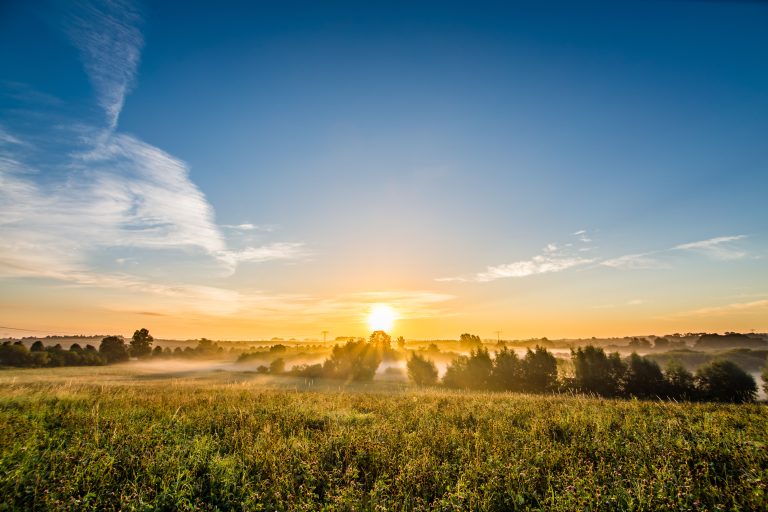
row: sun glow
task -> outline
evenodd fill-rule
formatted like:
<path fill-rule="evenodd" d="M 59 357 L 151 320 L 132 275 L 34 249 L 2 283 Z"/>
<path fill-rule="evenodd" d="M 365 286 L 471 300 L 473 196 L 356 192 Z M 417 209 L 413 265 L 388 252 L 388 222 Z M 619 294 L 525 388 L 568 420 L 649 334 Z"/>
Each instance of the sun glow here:
<path fill-rule="evenodd" d="M 381 330 L 387 332 L 389 332 L 392 328 L 397 316 L 396 312 L 389 306 L 385 304 L 374 304 L 371 308 L 367 320 L 370 330 L 374 331 Z"/>

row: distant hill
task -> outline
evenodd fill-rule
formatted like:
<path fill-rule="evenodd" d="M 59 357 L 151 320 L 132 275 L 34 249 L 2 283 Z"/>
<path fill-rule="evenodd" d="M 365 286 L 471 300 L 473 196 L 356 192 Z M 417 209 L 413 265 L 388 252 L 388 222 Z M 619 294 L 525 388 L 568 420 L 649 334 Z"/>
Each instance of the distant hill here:
<path fill-rule="evenodd" d="M 763 338 L 737 333 L 729 333 L 724 335 L 714 334 L 705 334 L 700 337 L 695 346 L 696 349 L 718 349 L 741 348 L 751 348 L 755 349 L 768 348 L 768 343 Z"/>

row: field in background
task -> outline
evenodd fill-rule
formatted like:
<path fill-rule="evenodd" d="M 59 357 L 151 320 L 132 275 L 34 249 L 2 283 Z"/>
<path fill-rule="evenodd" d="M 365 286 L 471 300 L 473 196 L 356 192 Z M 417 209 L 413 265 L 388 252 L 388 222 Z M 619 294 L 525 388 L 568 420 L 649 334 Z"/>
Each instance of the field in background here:
<path fill-rule="evenodd" d="M 724 405 L 600 400 L 580 397 L 474 393 L 415 389 L 393 381 L 345 386 L 339 382 L 311 381 L 196 366 L 156 368 L 134 364 L 105 367 L 0 371 L 0 504 L 0 508 L 48 508 L 82 510 L 138 509 L 355 510 L 368 509 L 575 510 L 580 509 L 765 510 L 768 506 L 768 416 L 764 405 Z"/>

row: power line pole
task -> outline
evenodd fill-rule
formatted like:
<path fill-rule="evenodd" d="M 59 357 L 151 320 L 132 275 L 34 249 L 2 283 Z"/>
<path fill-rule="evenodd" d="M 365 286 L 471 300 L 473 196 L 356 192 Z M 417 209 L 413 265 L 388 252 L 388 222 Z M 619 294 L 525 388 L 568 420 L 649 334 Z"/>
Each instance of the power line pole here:
<path fill-rule="evenodd" d="M 323 340 L 324 344 L 326 343 L 327 333 L 328 335 L 329 331 L 325 330 L 322 331 L 323 336 Z"/>
<path fill-rule="evenodd" d="M 497 344 L 500 343 L 500 335 L 502 331 L 498 330 L 497 331 L 493 331 L 497 334 Z"/>

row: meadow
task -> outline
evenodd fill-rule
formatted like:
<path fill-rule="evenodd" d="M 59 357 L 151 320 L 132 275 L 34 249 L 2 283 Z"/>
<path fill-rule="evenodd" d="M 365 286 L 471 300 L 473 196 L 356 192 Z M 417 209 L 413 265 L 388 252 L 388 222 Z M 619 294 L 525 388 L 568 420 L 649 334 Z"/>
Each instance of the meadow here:
<path fill-rule="evenodd" d="M 764 404 L 737 405 L 613 400 L 563 395 L 551 396 L 421 389 L 397 382 L 344 383 L 187 367 L 162 371 L 129 364 L 103 367 L 0 371 L 0 510 L 675 510 L 768 510 L 768 415 Z"/>

